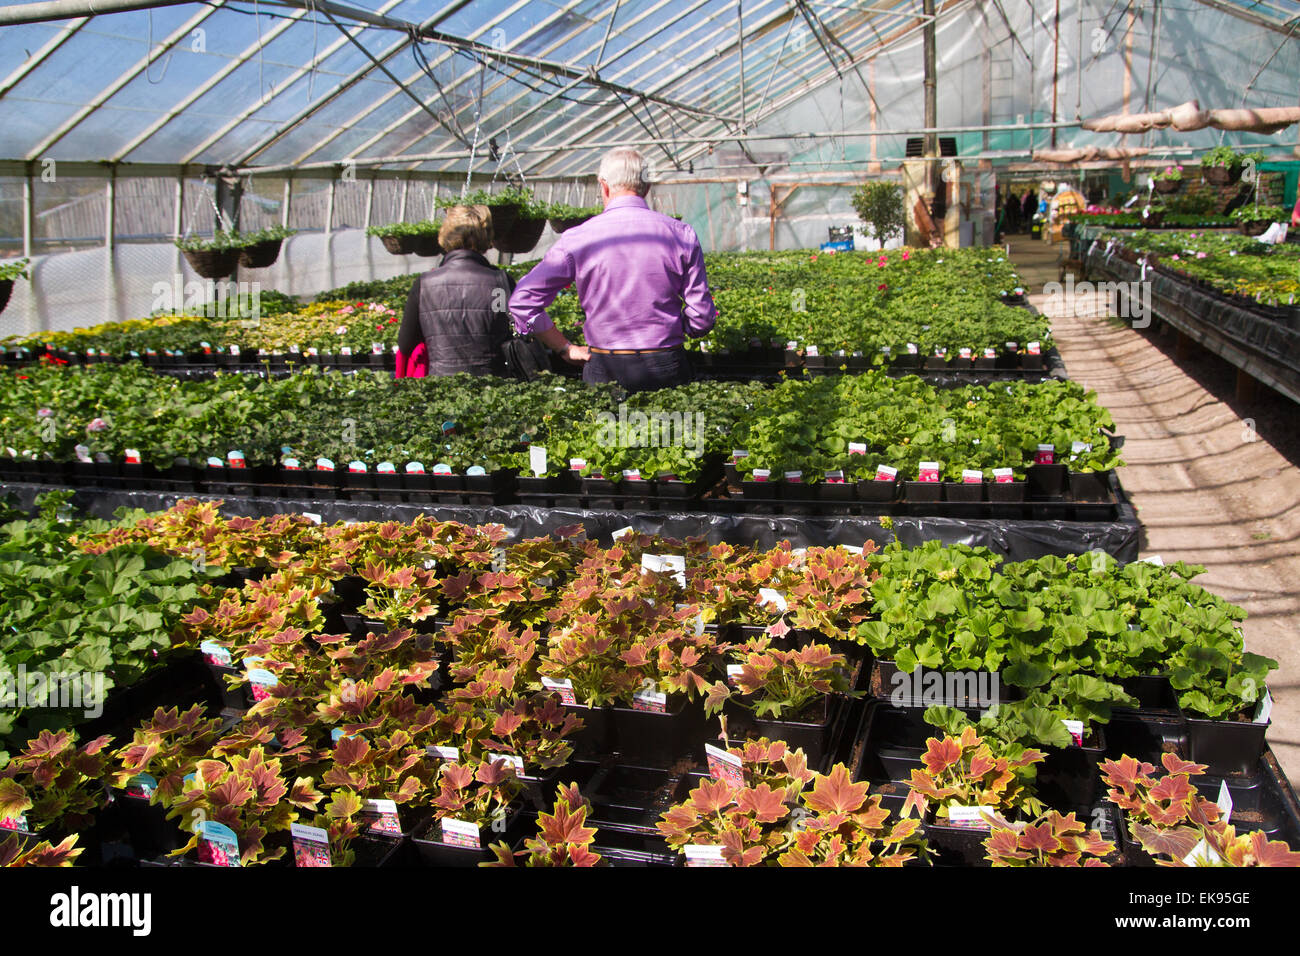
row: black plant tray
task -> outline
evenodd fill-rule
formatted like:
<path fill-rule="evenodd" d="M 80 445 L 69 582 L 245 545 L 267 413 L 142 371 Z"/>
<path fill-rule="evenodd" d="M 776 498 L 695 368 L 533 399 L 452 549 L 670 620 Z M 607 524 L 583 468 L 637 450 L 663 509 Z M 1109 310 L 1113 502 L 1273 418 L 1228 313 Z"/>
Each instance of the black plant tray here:
<path fill-rule="evenodd" d="M 824 762 L 824 757 L 831 752 L 832 733 L 841 703 L 839 699 L 824 695 L 803 709 L 800 713 L 783 720 L 756 716 L 752 711 L 730 701 L 724 707 L 729 738 L 734 742 L 764 737 L 770 740 L 782 740 L 794 749 L 803 749 L 811 767 L 820 767 Z"/>
<path fill-rule="evenodd" d="M 575 784 L 593 807 L 587 823 L 598 830 L 602 844 L 634 851 L 669 853 L 668 846 L 655 826 L 664 812 L 675 803 L 683 802 L 696 782 L 691 776 L 668 769 L 619 764 L 608 758 L 602 761 L 574 761 L 560 772 L 560 781 Z"/>
<path fill-rule="evenodd" d="M 1093 731 L 1093 738 L 1084 740 L 1084 745 L 1061 748 L 1042 748 L 1047 756 L 1037 769 L 1037 787 L 1040 797 L 1050 806 L 1064 812 L 1080 806 L 1090 805 L 1104 795 L 1104 789 L 1097 768 L 1107 752 L 1107 742 L 1104 730 L 1099 724 Z"/>
<path fill-rule="evenodd" d="M 412 835 L 409 841 L 419 862 L 425 866 L 446 867 L 477 867 L 480 863 L 494 860 L 495 856 L 488 845 L 503 841 L 513 846 L 531 823 L 532 817 L 516 806 L 506 817 L 504 829 L 497 832 L 485 827 L 480 838 L 484 847 L 477 849 L 449 845 L 441 840 L 440 822 L 431 820 Z"/>
<path fill-rule="evenodd" d="M 574 739 L 575 753 L 580 756 L 616 757 L 618 763 L 646 767 L 667 767 L 686 756 L 695 756 L 701 750 L 706 724 L 702 707 L 699 701 L 670 700 L 668 713 L 656 713 L 636 710 L 630 707 L 573 708 L 584 721 L 584 727 Z"/>

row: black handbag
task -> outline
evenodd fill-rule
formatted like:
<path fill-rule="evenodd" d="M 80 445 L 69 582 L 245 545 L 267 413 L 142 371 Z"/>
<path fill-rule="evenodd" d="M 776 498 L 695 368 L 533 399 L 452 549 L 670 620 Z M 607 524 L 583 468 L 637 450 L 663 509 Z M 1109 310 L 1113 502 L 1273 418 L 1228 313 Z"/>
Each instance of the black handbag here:
<path fill-rule="evenodd" d="M 530 381 L 536 379 L 541 372 L 551 371 L 550 350 L 530 335 L 524 336 L 513 334 L 502 346 L 502 352 L 508 373 L 519 381 Z"/>

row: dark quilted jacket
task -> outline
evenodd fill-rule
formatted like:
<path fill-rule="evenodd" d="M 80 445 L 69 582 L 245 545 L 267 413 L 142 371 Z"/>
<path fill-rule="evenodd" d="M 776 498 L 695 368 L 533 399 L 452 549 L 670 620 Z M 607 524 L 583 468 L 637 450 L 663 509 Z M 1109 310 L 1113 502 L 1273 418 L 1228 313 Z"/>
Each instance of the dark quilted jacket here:
<path fill-rule="evenodd" d="M 417 330 L 428 351 L 429 376 L 444 376 L 464 372 L 479 375 L 507 373 L 500 348 L 511 336 L 508 301 L 514 283 L 505 273 L 491 265 L 484 256 L 471 250 L 461 249 L 446 253 L 440 266 L 423 274 L 412 290 L 398 342 L 406 352 L 413 351 Z"/>

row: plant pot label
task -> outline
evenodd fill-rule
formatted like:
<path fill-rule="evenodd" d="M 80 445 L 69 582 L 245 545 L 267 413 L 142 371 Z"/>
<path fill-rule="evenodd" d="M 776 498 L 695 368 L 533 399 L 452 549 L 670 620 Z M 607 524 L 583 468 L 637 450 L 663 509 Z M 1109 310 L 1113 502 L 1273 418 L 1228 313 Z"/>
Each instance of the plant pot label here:
<path fill-rule="evenodd" d="M 1073 741 L 1073 745 L 1079 747 L 1083 747 L 1084 727 L 1084 721 L 1067 719 L 1062 720 Z"/>
<path fill-rule="evenodd" d="M 132 464 L 137 465 L 141 463 L 141 455 L 139 450 L 127 448 L 124 453 L 126 464 Z"/>
<path fill-rule="evenodd" d="M 723 855 L 724 845 L 692 845 L 683 846 L 686 859 L 686 867 L 724 867 L 729 866 Z"/>
<path fill-rule="evenodd" d="M 241 356 L 240 346 L 232 344 L 229 348 L 229 353 L 233 356 Z"/>
<path fill-rule="evenodd" d="M 765 482 L 769 479 L 771 472 L 767 469 L 755 469 L 752 473 L 752 480 L 756 482 Z"/>
<path fill-rule="evenodd" d="M 405 471 L 408 474 L 417 475 L 421 475 L 425 474 L 425 470 L 423 464 L 417 461 L 413 461 L 406 464 Z"/>
<path fill-rule="evenodd" d="M 440 822 L 443 842 L 449 845 L 466 848 L 481 849 L 481 834 L 479 825 L 471 822 L 448 817 L 443 817 Z"/>
<path fill-rule="evenodd" d="M 737 787 L 744 787 L 744 780 L 743 763 L 740 757 L 722 748 L 717 747 L 711 744 L 705 744 L 706 760 L 710 776 L 716 780 L 725 781 Z"/>
<path fill-rule="evenodd" d="M 318 458 L 316 461 L 316 470 L 320 471 L 333 472 L 335 469 L 335 465 L 332 460 L 324 458 Z"/>
<path fill-rule="evenodd" d="M 928 462 L 922 461 L 919 466 L 918 477 L 918 482 L 939 483 L 939 462 Z"/>
<path fill-rule="evenodd" d="M 285 470 L 301 470 L 301 465 L 298 459 L 294 458 L 285 458 L 282 464 Z"/>
<path fill-rule="evenodd" d="M 253 668 L 246 672 L 246 677 L 249 682 L 252 695 L 255 701 L 260 702 L 270 696 L 271 689 L 279 683 L 277 677 L 269 671 L 259 668 Z"/>
<path fill-rule="evenodd" d="M 0 830 L 7 830 L 22 833 L 29 833 L 30 831 L 27 819 L 25 813 L 20 813 L 16 815 L 0 819 Z"/>
<path fill-rule="evenodd" d="M 1162 557 L 1159 555 L 1152 555 L 1145 558 L 1139 559 L 1144 563 L 1148 563 L 1156 566 L 1163 567 L 1164 563 Z"/>
<path fill-rule="evenodd" d="M 1224 864 L 1222 857 L 1212 848 L 1208 844 L 1205 839 L 1201 839 L 1193 849 L 1183 860 L 1184 865 L 1191 867 L 1200 866 L 1215 866 Z"/>
<path fill-rule="evenodd" d="M 919 354 L 919 350 L 916 343 L 908 342 L 906 345 L 906 350 L 909 355 L 914 355 Z"/>
<path fill-rule="evenodd" d="M 480 477 L 486 475 L 486 471 L 482 466 L 474 465 L 466 469 L 466 476 L 473 477 Z"/>
<path fill-rule="evenodd" d="M 850 442 L 848 445 L 848 453 L 865 455 L 867 452 L 867 444 L 862 442 Z"/>
<path fill-rule="evenodd" d="M 544 688 L 558 693 L 563 704 L 570 706 L 578 706 L 572 683 L 569 679 L 557 680 L 543 676 L 541 682 Z"/>
<path fill-rule="evenodd" d="M 348 469 L 349 473 L 367 473 L 367 467 L 365 463 L 358 460 L 349 462 Z"/>
<path fill-rule="evenodd" d="M 820 354 L 818 346 L 814 345 L 809 345 L 805 351 L 805 357 L 819 357 Z"/>
<path fill-rule="evenodd" d="M 667 555 L 641 554 L 641 567 L 644 572 L 671 574 L 680 587 L 686 588 L 685 567 L 685 556 L 677 555 Z"/>
<path fill-rule="evenodd" d="M 547 451 L 544 446 L 530 445 L 529 450 L 529 466 L 535 477 L 543 477 L 547 470 Z"/>
<path fill-rule="evenodd" d="M 1273 702 L 1270 691 L 1266 688 L 1263 698 L 1260 702 L 1253 722 L 1264 724 L 1269 723 Z"/>
<path fill-rule="evenodd" d="M 1034 460 L 1035 464 L 1042 465 L 1050 465 L 1054 464 L 1055 456 L 1055 449 L 1054 445 L 1044 443 L 1037 446 Z"/>
<path fill-rule="evenodd" d="M 127 783 L 124 792 L 130 796 L 148 799 L 157 787 L 157 781 L 152 775 L 145 773 L 133 775 Z"/>
<path fill-rule="evenodd" d="M 1080 441 L 1072 441 L 1071 448 L 1070 460 L 1073 461 L 1081 454 L 1087 453 L 1092 451 L 1092 444 Z"/>
<path fill-rule="evenodd" d="M 1221 780 L 1219 791 L 1216 802 L 1220 810 L 1222 823 L 1226 823 L 1230 821 L 1233 808 L 1233 802 L 1231 794 L 1227 785 L 1226 780 Z"/>
<path fill-rule="evenodd" d="M 746 457 L 748 457 L 749 453 L 746 449 L 733 449 L 731 456 L 731 461 L 733 464 Z"/>
<path fill-rule="evenodd" d="M 633 711 L 662 714 L 667 714 L 667 693 L 657 691 L 653 681 L 647 679 L 644 686 L 633 695 L 632 706 Z"/>
<path fill-rule="evenodd" d="M 438 476 L 448 476 L 453 474 L 451 466 L 446 463 L 435 463 L 432 470 L 432 474 Z"/>
<path fill-rule="evenodd" d="M 315 347 L 309 347 L 305 354 L 309 357 L 318 357 L 319 355 L 318 349 Z"/>
<path fill-rule="evenodd" d="M 625 526 L 625 527 L 618 529 L 611 533 L 611 538 L 616 541 L 626 535 L 634 533 L 634 528 L 630 526 Z"/>
<path fill-rule="evenodd" d="M 298 823 L 294 823 L 289 826 L 292 839 L 295 867 L 332 867 L 327 830 Z"/>
<path fill-rule="evenodd" d="M 209 456 L 206 460 L 207 467 L 212 468 L 220 468 L 224 467 L 224 462 L 220 459 L 214 456 Z M 82 459 L 83 460 L 89 462 L 90 458 Z"/>
<path fill-rule="evenodd" d="M 626 469 L 622 471 L 622 476 L 625 480 L 632 481 L 639 481 L 643 480 L 639 469 Z"/>
<path fill-rule="evenodd" d="M 993 359 L 997 358 L 997 350 L 993 347 L 986 347 L 983 351 L 983 357 L 986 359 Z"/>
<path fill-rule="evenodd" d="M 897 468 L 885 465 L 878 465 L 875 473 L 874 480 L 890 482 L 895 481 L 897 477 Z"/>
<path fill-rule="evenodd" d="M 324 523 L 321 515 L 314 513 L 304 512 L 302 515 L 313 523 L 318 525 Z"/>
<path fill-rule="evenodd" d="M 241 857 L 237 835 L 228 827 L 214 821 L 203 821 L 198 827 L 198 852 L 200 861 L 216 866 L 231 867 L 241 866 Z"/>
<path fill-rule="evenodd" d="M 350 356 L 352 355 L 352 349 L 348 346 L 344 346 L 340 348 L 339 355 Z"/>
<path fill-rule="evenodd" d="M 784 614 L 788 608 L 788 604 L 784 595 L 780 592 L 771 588 L 760 588 L 758 593 L 759 597 L 758 606 L 769 605 L 779 613 Z"/>
<path fill-rule="evenodd" d="M 793 483 L 802 483 L 802 471 L 786 471 L 783 475 L 785 481 Z"/>
<path fill-rule="evenodd" d="M 394 464 L 388 461 L 384 461 L 379 463 L 376 467 L 377 473 L 384 474 L 395 474 L 396 470 Z"/>
<path fill-rule="evenodd" d="M 963 469 L 962 474 L 962 483 L 969 484 L 982 484 L 983 480 L 983 475 L 982 471 L 973 469 Z"/>
<path fill-rule="evenodd" d="M 933 354 L 935 358 L 945 358 L 947 353 L 947 348 L 936 347 Z"/>
<path fill-rule="evenodd" d="M 735 686 L 739 678 L 743 672 L 744 665 L 738 664 L 727 664 L 726 669 L 728 684 Z"/>
<path fill-rule="evenodd" d="M 972 359 L 972 349 L 968 347 L 959 348 L 959 354 L 960 358 L 968 360 Z"/>
<path fill-rule="evenodd" d="M 230 468 L 235 468 L 242 469 L 246 467 L 246 463 L 242 451 L 228 451 L 227 460 Z"/>
<path fill-rule="evenodd" d="M 1009 352 L 1014 353 L 1018 352 L 1018 343 L 1013 341 L 1008 341 L 1004 343 L 1006 347 Z"/>
<path fill-rule="evenodd" d="M 514 755 L 491 752 L 486 752 L 485 759 L 490 763 L 503 763 L 513 768 L 516 777 L 521 777 L 525 776 L 525 768 L 523 758 L 518 755 Z"/>
<path fill-rule="evenodd" d="M 372 342 L 371 347 L 371 354 L 379 355 L 384 353 L 385 347 L 383 343 L 376 342 Z"/>
<path fill-rule="evenodd" d="M 1041 344 L 1037 341 L 1032 341 L 1027 344 L 1027 353 L 1033 356 L 1037 356 L 1041 354 Z"/>
<path fill-rule="evenodd" d="M 212 641 L 202 641 L 199 648 L 201 655 L 210 665 L 222 667 L 232 667 L 232 656 L 230 650 Z"/>
<path fill-rule="evenodd" d="M 400 835 L 402 831 L 396 803 L 390 799 L 367 799 L 364 804 L 361 813 L 368 823 L 367 832 Z"/>
<path fill-rule="evenodd" d="M 961 828 L 986 830 L 990 829 L 990 825 L 984 814 L 994 814 L 995 808 L 983 805 L 971 806 L 955 806 L 948 806 L 948 825 Z"/>
<path fill-rule="evenodd" d="M 429 756 L 435 756 L 448 763 L 456 763 L 460 761 L 459 747 L 439 745 L 428 745 L 425 752 Z"/>

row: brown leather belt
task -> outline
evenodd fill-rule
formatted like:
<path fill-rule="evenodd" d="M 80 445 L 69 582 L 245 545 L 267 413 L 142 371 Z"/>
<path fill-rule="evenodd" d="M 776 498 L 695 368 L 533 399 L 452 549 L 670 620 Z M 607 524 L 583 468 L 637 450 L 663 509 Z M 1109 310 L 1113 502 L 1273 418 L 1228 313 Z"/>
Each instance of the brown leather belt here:
<path fill-rule="evenodd" d="M 616 349 L 612 350 L 589 346 L 589 351 L 593 353 L 615 355 L 631 355 L 654 354 L 675 351 L 681 349 L 681 345 L 652 349 Z"/>

